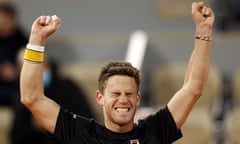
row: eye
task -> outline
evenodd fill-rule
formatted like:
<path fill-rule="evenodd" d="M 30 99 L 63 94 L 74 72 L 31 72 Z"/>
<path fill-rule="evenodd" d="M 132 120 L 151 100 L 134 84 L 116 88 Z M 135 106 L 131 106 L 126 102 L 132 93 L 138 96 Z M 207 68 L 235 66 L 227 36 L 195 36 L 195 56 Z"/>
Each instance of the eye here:
<path fill-rule="evenodd" d="M 112 92 L 112 96 L 115 96 L 116 97 L 121 95 L 121 93 L 119 92 Z"/>
<path fill-rule="evenodd" d="M 128 92 L 127 91 L 126 96 L 130 97 L 134 96 L 134 93 L 132 92 Z"/>

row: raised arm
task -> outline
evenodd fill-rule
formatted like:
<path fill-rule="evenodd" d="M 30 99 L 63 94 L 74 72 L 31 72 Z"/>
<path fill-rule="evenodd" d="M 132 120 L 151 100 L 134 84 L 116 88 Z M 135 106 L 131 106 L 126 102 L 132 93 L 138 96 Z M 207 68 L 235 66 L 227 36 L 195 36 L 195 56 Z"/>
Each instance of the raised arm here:
<path fill-rule="evenodd" d="M 194 43 L 194 48 L 191 56 L 189 62 L 187 69 L 183 86 L 173 97 L 168 103 L 168 107 L 173 116 L 178 128 L 179 128 L 183 125 L 187 118 L 194 105 L 202 94 L 206 82 L 208 78 L 208 74 L 210 62 L 211 41 L 212 31 L 214 20 L 214 15 L 213 11 L 209 8 L 205 6 L 203 2 L 192 2 L 192 18 L 195 23 L 196 27 L 195 39 Z"/>
<path fill-rule="evenodd" d="M 48 98 L 44 94 L 43 81 L 42 77 L 43 73 L 43 61 L 41 57 L 43 55 L 40 51 L 44 50 L 41 47 L 45 45 L 46 39 L 57 30 L 61 22 L 61 20 L 55 16 L 40 16 L 33 23 L 29 40 L 29 44 L 36 46 L 34 50 L 26 49 L 25 52 L 24 61 L 21 72 L 20 80 L 21 102 L 32 112 L 34 116 L 42 125 L 46 129 L 51 133 L 55 132 L 54 131 L 58 113 L 60 108 L 58 104 Z M 39 50 L 35 49 L 41 46 Z"/>

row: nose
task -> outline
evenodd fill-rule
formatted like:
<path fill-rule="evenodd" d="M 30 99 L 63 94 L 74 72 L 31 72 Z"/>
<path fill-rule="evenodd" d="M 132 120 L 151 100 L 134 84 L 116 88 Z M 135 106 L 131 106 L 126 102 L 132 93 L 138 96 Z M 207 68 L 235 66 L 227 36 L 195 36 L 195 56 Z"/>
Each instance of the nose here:
<path fill-rule="evenodd" d="M 120 103 L 124 104 L 128 103 L 128 100 L 126 95 L 121 95 L 118 100 Z"/>

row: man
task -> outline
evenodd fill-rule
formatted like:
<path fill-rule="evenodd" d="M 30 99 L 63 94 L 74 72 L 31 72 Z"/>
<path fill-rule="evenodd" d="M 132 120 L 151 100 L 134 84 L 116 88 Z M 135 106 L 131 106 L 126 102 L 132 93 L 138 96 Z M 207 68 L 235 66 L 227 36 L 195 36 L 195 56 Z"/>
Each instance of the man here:
<path fill-rule="evenodd" d="M 122 144 L 126 143 L 135 144 L 153 144 L 158 143 L 167 144 L 171 143 L 181 137 L 180 129 L 186 120 L 191 110 L 203 91 L 208 75 L 210 60 L 210 51 L 212 30 L 214 19 L 214 14 L 212 10 L 205 6 L 203 2 L 192 2 L 192 16 L 196 26 L 195 46 L 187 69 L 184 83 L 181 89 L 174 95 L 165 108 L 150 116 L 136 125 L 134 123 L 134 116 L 136 109 L 140 102 L 139 83 L 140 85 L 139 71 L 130 64 L 125 62 L 111 62 L 104 67 L 101 72 L 99 78 L 98 90 L 96 92 L 96 101 L 103 107 L 104 119 L 104 127 L 93 120 L 82 117 L 65 110 L 55 102 L 44 95 L 42 78 L 43 68 L 43 55 L 46 39 L 55 32 L 61 23 L 61 20 L 55 16 L 42 16 L 36 19 L 32 26 L 32 30 L 25 54 L 25 60 L 22 68 L 21 77 L 21 100 L 30 110 L 43 127 L 56 136 L 62 143 L 75 144 L 83 143 L 90 144 Z"/>
<path fill-rule="evenodd" d="M 17 53 L 22 46 L 26 45 L 27 41 L 27 36 L 26 38 L 25 34 L 18 24 L 17 16 L 17 12 L 16 8 L 14 4 L 10 2 L 0 2 L 0 106 L 12 106 L 12 101 L 16 98 L 17 92 L 17 77 L 18 79 L 16 61 Z"/>

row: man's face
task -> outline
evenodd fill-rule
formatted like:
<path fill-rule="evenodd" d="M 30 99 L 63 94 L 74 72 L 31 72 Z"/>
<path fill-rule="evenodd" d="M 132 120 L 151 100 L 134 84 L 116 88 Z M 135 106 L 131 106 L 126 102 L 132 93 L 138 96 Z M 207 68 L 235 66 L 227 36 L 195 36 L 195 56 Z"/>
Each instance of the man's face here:
<path fill-rule="evenodd" d="M 133 125 L 133 118 L 136 111 L 136 109 L 140 102 L 140 94 L 138 91 L 136 83 L 134 79 L 128 76 L 114 75 L 116 76 L 111 76 L 106 82 L 106 86 L 104 92 L 104 94 L 98 93 L 99 97 L 98 102 L 99 103 L 104 106 L 103 107 L 104 117 L 105 121 L 105 125 L 108 127 L 112 127 L 113 125 L 120 126 L 128 126 L 132 127 Z"/>

